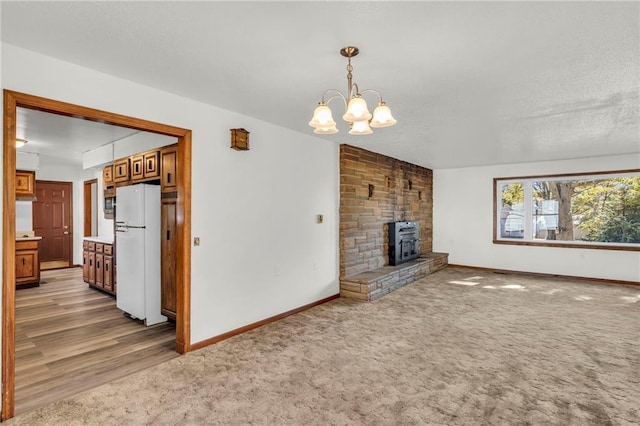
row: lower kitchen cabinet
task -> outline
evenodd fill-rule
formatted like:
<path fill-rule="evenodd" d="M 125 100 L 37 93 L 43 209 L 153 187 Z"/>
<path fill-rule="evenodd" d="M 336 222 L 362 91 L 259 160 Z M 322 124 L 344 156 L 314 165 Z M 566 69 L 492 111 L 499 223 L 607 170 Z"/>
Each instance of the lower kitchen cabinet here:
<path fill-rule="evenodd" d="M 176 206 L 177 198 L 162 198 L 161 201 L 161 313 L 169 318 L 175 320 L 176 316 L 177 298 L 176 294 L 177 290 L 176 269 L 177 242 L 176 237 L 177 225 Z"/>
<path fill-rule="evenodd" d="M 115 263 L 113 254 L 114 250 L 113 244 L 84 239 L 83 244 L 83 280 L 93 287 L 114 295 L 116 294 L 115 277 Z"/>
<path fill-rule="evenodd" d="M 113 255 L 113 245 L 105 245 L 104 250 L 104 270 L 103 289 L 108 292 L 115 294 L 116 292 L 115 265 L 115 259 Z"/>
<path fill-rule="evenodd" d="M 15 247 L 15 280 L 16 288 L 29 287 L 38 286 L 40 281 L 39 244 L 39 240 L 16 240 Z"/>

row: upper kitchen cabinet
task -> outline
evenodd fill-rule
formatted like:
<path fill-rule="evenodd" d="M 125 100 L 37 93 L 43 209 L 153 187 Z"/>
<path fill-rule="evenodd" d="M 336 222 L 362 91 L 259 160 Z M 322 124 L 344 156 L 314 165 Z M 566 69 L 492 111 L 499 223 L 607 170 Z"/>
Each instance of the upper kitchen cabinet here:
<path fill-rule="evenodd" d="M 131 179 L 134 183 L 158 179 L 160 177 L 159 160 L 159 150 L 155 150 L 135 155 L 131 157 Z"/>
<path fill-rule="evenodd" d="M 35 172 L 33 171 L 16 170 L 16 189 L 15 194 L 16 196 L 16 200 L 22 200 L 33 201 L 36 199 L 35 194 Z"/>
<path fill-rule="evenodd" d="M 177 152 L 177 144 L 174 144 L 161 149 L 161 191 L 165 193 L 177 192 L 177 173 L 178 169 Z"/>
<path fill-rule="evenodd" d="M 103 184 L 107 185 L 108 184 L 112 184 L 113 182 L 113 165 L 108 165 L 103 168 Z"/>
<path fill-rule="evenodd" d="M 116 195 L 115 188 L 115 184 L 113 180 L 113 176 L 114 166 L 112 165 L 108 165 L 103 168 L 103 194 L 105 199 L 113 197 Z M 105 200 L 105 208 L 107 203 Z"/>
<path fill-rule="evenodd" d="M 124 158 L 115 161 L 113 165 L 113 182 L 117 183 L 125 183 L 131 181 L 130 168 L 130 158 Z"/>

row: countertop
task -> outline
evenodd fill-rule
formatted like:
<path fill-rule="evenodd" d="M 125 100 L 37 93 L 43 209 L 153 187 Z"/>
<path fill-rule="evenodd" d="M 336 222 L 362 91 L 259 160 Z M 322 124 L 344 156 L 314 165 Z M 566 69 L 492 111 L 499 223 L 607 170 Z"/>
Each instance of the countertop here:
<path fill-rule="evenodd" d="M 37 236 L 24 237 L 16 236 L 16 241 L 32 241 L 41 240 L 42 238 L 43 237 Z"/>
<path fill-rule="evenodd" d="M 88 236 L 90 237 L 86 237 L 82 238 L 86 241 L 89 241 L 98 243 L 109 244 L 113 244 L 114 242 L 113 237 L 92 236 Z"/>

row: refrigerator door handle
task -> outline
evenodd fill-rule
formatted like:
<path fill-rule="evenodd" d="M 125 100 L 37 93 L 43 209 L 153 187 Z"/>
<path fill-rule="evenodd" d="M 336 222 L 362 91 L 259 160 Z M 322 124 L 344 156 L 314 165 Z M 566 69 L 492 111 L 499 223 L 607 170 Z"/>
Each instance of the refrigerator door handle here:
<path fill-rule="evenodd" d="M 129 229 L 146 229 L 146 226 L 137 226 L 129 225 L 125 222 L 117 222 L 116 225 L 116 232 L 129 232 Z"/>

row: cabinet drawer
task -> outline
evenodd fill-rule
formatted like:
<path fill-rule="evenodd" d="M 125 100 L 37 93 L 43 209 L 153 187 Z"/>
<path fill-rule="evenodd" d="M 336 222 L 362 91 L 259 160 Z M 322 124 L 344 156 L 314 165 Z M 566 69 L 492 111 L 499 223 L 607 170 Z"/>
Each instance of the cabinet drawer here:
<path fill-rule="evenodd" d="M 102 253 L 104 250 L 104 244 L 98 243 L 96 243 L 95 246 L 95 251 L 99 253 Z"/>
<path fill-rule="evenodd" d="M 15 248 L 17 251 L 22 250 L 31 250 L 38 249 L 38 241 L 36 240 L 29 240 L 27 241 L 16 241 Z"/>
<path fill-rule="evenodd" d="M 91 251 L 95 251 L 95 249 L 96 243 L 94 242 L 89 241 L 88 243 L 87 241 L 87 250 Z"/>
<path fill-rule="evenodd" d="M 113 255 L 113 246 L 109 244 L 104 244 L 104 254 L 107 255 Z"/>

